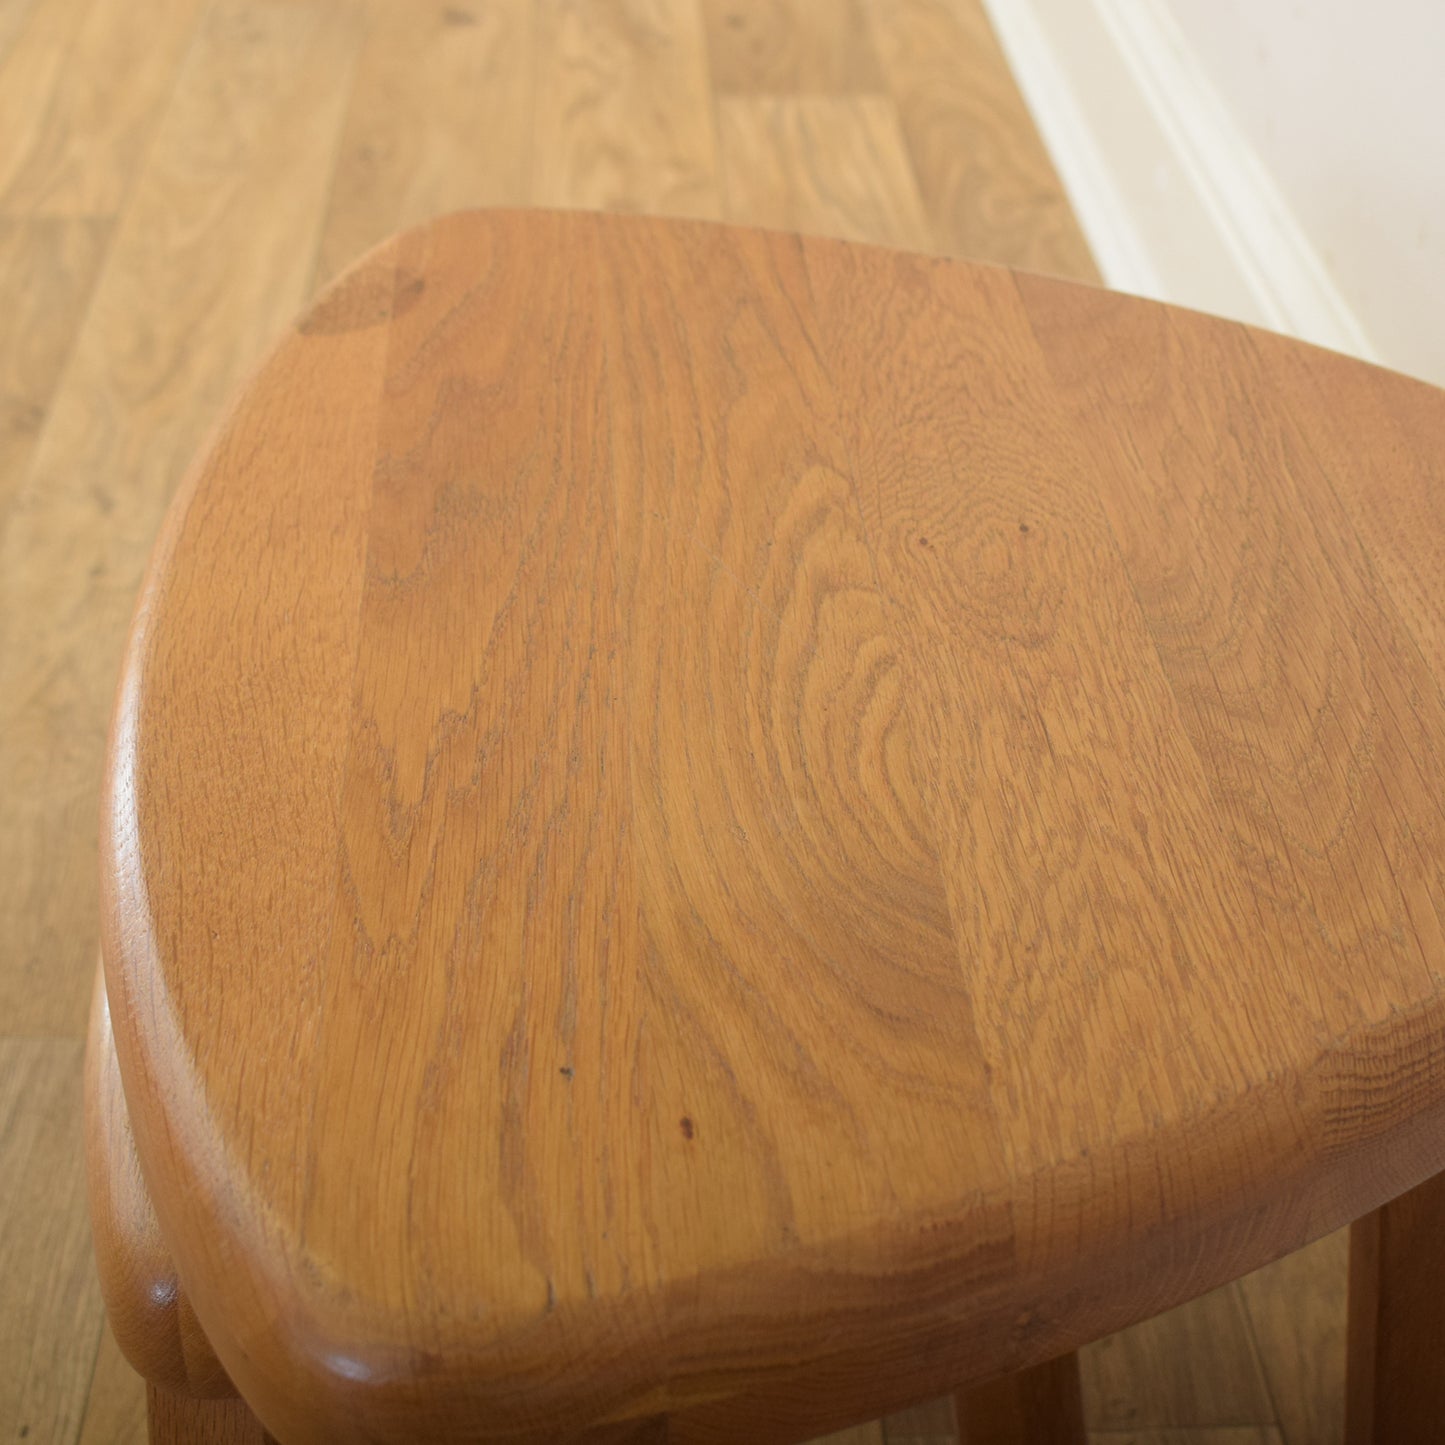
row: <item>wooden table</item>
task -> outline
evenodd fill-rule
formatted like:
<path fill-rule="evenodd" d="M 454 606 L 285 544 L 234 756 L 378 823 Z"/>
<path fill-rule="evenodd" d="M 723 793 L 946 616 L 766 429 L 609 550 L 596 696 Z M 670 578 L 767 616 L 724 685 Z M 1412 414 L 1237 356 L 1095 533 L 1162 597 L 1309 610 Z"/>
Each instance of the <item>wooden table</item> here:
<path fill-rule="evenodd" d="M 787 235 L 601 216 L 473 213 L 444 219 L 382 246 L 324 295 L 245 388 L 190 474 L 158 544 L 122 673 L 101 832 L 106 935 L 89 1062 L 91 1173 L 101 1272 L 118 1339 L 150 1380 L 157 1433 L 260 1431 L 243 1407 L 183 1403 L 236 1390 L 281 1441 L 792 1441 L 948 1388 L 1026 1372 L 962 1398 L 967 1438 L 1073 1438 L 1079 1427 L 1069 1351 L 1357 1219 L 1350 1414 L 1355 1440 L 1434 1440 L 1445 1284 L 1430 1186 L 1371 1216 L 1445 1166 L 1445 395 L 1387 372 L 1228 322 L 1035 276 Z"/>

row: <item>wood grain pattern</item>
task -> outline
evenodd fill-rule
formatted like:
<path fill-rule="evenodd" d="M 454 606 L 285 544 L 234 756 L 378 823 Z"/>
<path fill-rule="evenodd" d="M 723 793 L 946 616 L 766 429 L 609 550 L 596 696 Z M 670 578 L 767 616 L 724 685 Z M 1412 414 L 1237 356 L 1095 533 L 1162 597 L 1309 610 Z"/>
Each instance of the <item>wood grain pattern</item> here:
<path fill-rule="evenodd" d="M 275 1445 L 243 1401 L 238 1400 L 204 1400 L 171 1394 L 150 1384 L 146 1391 L 149 1445 Z"/>
<path fill-rule="evenodd" d="M 1082 281 L 1098 281 L 1098 273 L 1032 119 L 1008 71 L 980 0 L 866 0 L 869 17 L 938 250 L 967 258 L 1023 267 Z"/>
<path fill-rule="evenodd" d="M 0 1316 L 0 1416 L 13 1436 L 39 1440 L 72 1439 L 80 1427 L 100 1325 L 100 1303 L 85 1217 L 80 1119 L 75 1081 L 82 1051 L 79 1041 L 0 1039 L 0 1270 L 6 1304 Z"/>
<path fill-rule="evenodd" d="M 280 1437 L 404 1439 L 445 1430 L 507 1440 L 787 1441 L 1052 1356 L 1266 1261 L 1435 1168 L 1445 1087 L 1429 918 L 1438 697 L 1409 630 L 1339 511 L 1334 478 L 1351 463 L 1310 448 L 1308 397 L 1237 327 L 1060 283 L 832 242 L 619 218 L 469 213 L 407 233 L 323 295 L 245 391 L 169 516 L 128 653 L 105 810 L 106 966 L 125 1093 L 157 1213 L 206 1332 L 245 1397 Z M 1414 445 L 1428 448 L 1445 414 L 1410 393 Z"/>
<path fill-rule="evenodd" d="M 0 155 L 21 156 L 34 142 L 57 92 L 66 88 L 67 58 L 88 12 L 95 8 L 93 0 L 37 0 L 27 7 L 8 6 L 0 24 Z"/>
<path fill-rule="evenodd" d="M 0 218 L 0 303 L 5 307 L 6 325 L 0 332 L 0 531 L 25 476 L 53 394 L 74 340 L 109 238 L 110 223 L 96 220 L 17 220 Z"/>
<path fill-rule="evenodd" d="M 732 94 L 852 94 L 882 91 L 882 80 L 861 0 L 702 0 L 713 89 L 720 96 Z"/>
<path fill-rule="evenodd" d="M 177 479 L 228 393 L 304 296 L 320 215 L 320 184 L 328 172 L 341 119 L 341 95 L 318 106 L 316 89 L 349 74 L 361 33 L 353 7 L 277 0 L 227 0 L 209 12 L 138 189 L 106 257 L 87 317 L 0 541 L 0 779 L 14 822 L 0 840 L 0 915 L 17 920 L 11 961 L 0 977 L 0 1003 L 14 1032 L 81 1034 L 96 948 L 94 814 L 106 719 L 113 695 L 110 661 L 120 649 L 147 547 Z"/>
<path fill-rule="evenodd" d="M 1248 1269 L 1252 1252 L 1298 1242 L 1307 1223 L 1276 1173 L 1263 1194 L 1244 1183 L 1246 1136 L 1282 1168 L 1310 1139 L 1289 1098 L 1233 1090 L 1264 1063 L 1250 1031 L 1220 1031 L 1212 1020 L 1281 1015 L 1266 1045 L 1287 1050 L 1289 1008 L 1274 993 L 1275 968 L 1263 964 L 1256 909 L 1227 854 L 1201 760 L 1180 742 L 1179 703 L 1163 674 L 1127 571 L 1088 472 L 1013 277 L 899 257 L 886 275 L 859 273 L 857 257 L 833 247 L 825 285 L 844 312 L 830 349 L 849 363 L 856 465 L 883 586 L 897 601 L 897 626 L 909 652 L 909 689 L 928 728 L 950 903 L 982 1036 L 1015 1040 L 989 1059 L 1003 1154 L 1014 1177 L 1050 1154 L 1048 1228 L 1019 1239 L 1019 1269 L 1045 1269 L 1056 1283 L 1103 1232 L 1134 1232 L 1140 1247 L 1113 1266 L 1113 1289 L 1135 1280 L 1138 1316 L 1174 1303 L 1159 1293 L 1169 1264 L 1145 1256 L 1168 1239 L 1177 1214 L 1168 1183 L 1141 1154 L 1130 1181 L 1102 1189 L 1092 1138 L 1157 1137 L 1172 1116 L 1196 1159 L 1209 1153 L 1218 1163 L 1191 1176 L 1198 1234 L 1221 1272 L 1212 1284 Z M 1109 1090 L 1046 1086 L 1090 1073 L 1097 1057 L 1110 1058 Z M 1242 1107 L 1222 1133 L 1206 1101 L 1233 1095 Z M 1079 1281 L 1079 1302 L 1105 1332 L 1096 1282 Z M 1091 292 L 1045 283 L 1066 310 Z M 1126 1018 L 1132 1043 L 1121 1052 L 1106 1041 Z M 869 422 L 872 416 L 920 418 L 906 428 Z M 1194 962 L 1198 958 L 1238 960 L 1228 971 Z M 1009 959 L 997 972 L 976 961 Z"/>
<path fill-rule="evenodd" d="M 43 97 L 32 92 L 36 79 L 21 87 L 0 74 L 0 210 L 30 216 L 116 217 L 126 199 L 176 82 L 178 64 L 194 33 L 203 7 L 202 0 L 147 0 L 142 25 L 132 7 L 100 3 L 86 5 L 73 33 L 57 36 L 43 71 L 47 85 Z M 14 63 L 40 72 L 34 57 L 17 55 Z"/>
<path fill-rule="evenodd" d="M 336 164 L 315 273 L 324 282 L 394 231 L 440 213 L 472 206 L 520 205 L 528 201 L 532 152 L 521 122 L 532 109 L 534 7 L 529 0 L 428 0 L 422 4 L 377 6 L 358 66 Z"/>
<path fill-rule="evenodd" d="M 1134 483 L 1109 488 L 1104 499 L 1188 733 L 1206 767 L 1233 858 L 1255 901 L 1261 972 L 1277 989 L 1273 1014 L 1309 1024 L 1323 1059 L 1311 1077 L 1325 1158 L 1359 1126 L 1359 1093 L 1376 1096 L 1419 1145 L 1385 1161 L 1360 1198 L 1324 1198 L 1318 1207 L 1350 1219 L 1445 1163 L 1437 1118 L 1431 1110 L 1388 1100 L 1417 1069 L 1429 1070 L 1440 1043 L 1389 1001 L 1429 985 L 1445 854 L 1445 834 L 1435 802 L 1445 784 L 1445 760 L 1438 740 L 1445 707 L 1420 645 L 1335 489 L 1350 486 L 1351 455 L 1322 445 L 1314 396 L 1267 366 L 1268 343 L 1222 321 L 1185 328 L 1173 315 L 1120 310 L 1111 298 L 1079 290 L 1065 309 L 1042 295 L 1036 325 L 1051 346 L 1059 386 L 1077 388 L 1069 411 L 1083 450 Z M 1445 428 L 1424 410 L 1419 485 L 1433 474 Z M 1192 445 L 1159 418 L 1177 401 L 1212 439 Z M 1127 438 L 1098 402 L 1101 390 L 1135 417 Z M 1297 661 L 1300 634 L 1330 637 L 1317 660 Z M 1328 971 L 1290 961 L 1327 957 L 1349 986 Z M 1310 515 L 1313 529 L 1295 542 L 1299 516 Z M 1325 1187 L 1347 1189 L 1349 1176 L 1334 1175 Z M 1107 382 L 1096 369 L 1107 355 Z"/>
<path fill-rule="evenodd" d="M 311 195 L 323 196 L 329 159 L 311 147 L 312 125 L 345 104 L 352 71 L 319 56 L 306 22 L 277 26 L 273 6 L 227 5 L 185 45 L 183 8 L 170 0 L 147 0 L 124 10 L 92 0 L 0 0 L 0 148 L 13 181 L 4 196 L 10 249 L 8 347 L 12 491 L 24 487 L 53 386 L 81 321 L 82 387 L 94 387 L 94 356 L 107 350 L 120 385 L 88 394 L 141 402 L 141 411 L 100 422 L 99 437 L 134 435 L 177 439 L 118 467 L 94 505 L 55 519 L 75 545 L 74 558 L 26 539 L 7 550 L 5 607 L 23 625 L 6 641 L 13 685 L 0 752 L 24 764 L 6 773 L 10 810 L 0 842 L 12 901 L 28 900 L 1 965 L 8 1029 L 78 1031 L 94 925 L 87 858 L 94 818 L 83 788 L 63 807 L 67 778 L 93 779 L 115 660 L 109 644 L 76 647 L 77 619 L 90 615 L 113 638 L 172 472 L 167 469 L 210 424 L 222 382 L 190 386 L 213 356 L 226 377 L 293 303 L 289 281 L 232 305 L 230 284 L 307 257 L 312 242 L 298 231 L 289 255 L 274 222 L 290 205 L 287 157 L 271 169 L 279 194 L 236 198 L 236 167 L 216 161 L 243 132 L 269 145 L 257 129 L 269 96 L 296 115 Z M 436 208 L 496 197 L 475 167 L 484 154 L 530 160 L 535 146 L 525 54 L 484 74 L 486 39 L 496 37 L 499 61 L 515 55 L 497 4 L 459 6 L 479 23 L 437 36 L 431 12 L 382 0 L 364 7 L 372 22 L 342 134 L 318 270 L 324 276 L 350 252 L 422 207 L 425 190 Z M 785 48 L 792 77 L 810 84 L 875 77 L 864 37 L 840 36 L 799 10 Z M 60 1328 L 60 1315 L 31 1315 L 38 1339 L 27 1358 L 54 1358 L 56 1371 L 29 1378 L 33 1399 L 63 1396 L 90 1356 L 91 1329 Z M 86 314 L 89 286 L 109 234 L 106 220 L 39 218 L 34 212 L 112 211 L 135 198 L 143 218 L 122 227 L 110 299 L 130 287 L 131 314 L 109 302 Z M 135 246 L 166 236 L 170 209 L 222 260 L 201 286 L 168 285 L 163 266 L 193 277 L 202 269 L 168 242 L 152 273 L 134 265 Z M 648 158 L 659 152 L 646 107 L 601 107 L 595 113 L 637 162 L 646 191 Z M 283 84 L 243 101 L 236 131 L 223 123 L 254 78 L 299 52 L 309 81 L 303 111 Z M 60 448 L 42 489 L 63 491 L 104 467 L 106 442 Z M 111 1438 L 110 1390 L 128 1371 L 111 1344 L 97 1372 L 86 1438 Z M 699 88 L 670 102 L 692 133 L 711 134 L 711 94 Z M 154 345 L 179 384 L 152 397 L 151 381 L 129 360 Z M 556 201 L 586 200 L 593 177 L 586 165 L 557 168 Z M 645 50 L 651 43 L 646 23 L 616 29 L 618 46 Z M 495 128 L 478 121 L 464 150 L 453 144 L 468 115 L 499 115 Z M 57 586 L 73 559 L 75 582 L 93 568 L 95 588 Z M 567 130 L 568 144 L 585 142 L 591 118 Z M 19 1380 L 22 1361 L 0 1359 L 0 1375 Z M 24 44 L 24 62 L 3 68 L 11 43 Z M 868 69 L 836 68 L 852 50 Z M 71 392 L 64 433 L 78 425 Z M 962 50 L 953 61 L 965 73 L 975 62 Z M 214 97 L 225 108 L 220 121 L 205 108 Z M 74 695 L 96 699 L 91 707 L 67 704 Z M 416 190 L 402 173 L 414 161 Z M 36 802 L 50 811 L 37 829 Z"/>
<path fill-rule="evenodd" d="M 893 106 L 881 97 L 723 98 L 717 103 L 727 216 L 732 219 L 782 229 L 878 241 L 919 250 L 932 249 L 932 236 L 912 176 Z"/>
<path fill-rule="evenodd" d="M 605 6 L 586 0 L 533 0 L 536 70 L 532 132 L 531 198 L 534 203 L 712 218 L 721 216 L 716 147 L 708 96 L 707 58 L 701 18 L 692 0 L 616 0 Z"/>
<path fill-rule="evenodd" d="M 198 61 L 214 75 L 255 76 L 257 44 L 277 63 L 314 43 L 306 23 L 276 28 L 271 7 L 234 5 L 195 39 L 197 57 L 175 49 L 174 0 L 145 0 L 124 9 L 96 0 L 0 0 L 0 153 L 20 156 L 24 188 L 7 192 L 0 249 L 9 259 L 0 379 L 12 489 L 23 488 L 55 383 L 80 325 L 80 350 L 96 355 L 97 332 L 115 357 L 141 353 L 154 336 L 179 372 L 195 377 L 214 354 L 224 379 L 300 299 L 288 281 L 233 306 L 226 276 L 311 263 L 312 236 L 277 237 L 277 212 L 292 207 L 286 162 L 272 167 L 282 193 L 235 200 L 235 173 L 199 145 L 229 132 L 205 109 L 208 82 L 186 81 L 167 117 L 173 83 Z M 89 616 L 114 640 L 169 480 L 140 454 L 103 487 L 111 504 L 71 510 L 60 525 L 72 550 L 10 544 L 4 555 L 5 655 L 10 659 L 0 756 L 9 806 L 0 822 L 8 948 L 0 950 L 1 1031 L 80 1032 L 95 934 L 89 854 L 103 712 L 113 683 L 117 643 L 75 646 Z M 594 168 L 550 152 L 561 139 L 585 157 L 594 114 L 602 128 L 597 157 L 619 148 L 638 169 L 638 185 L 616 189 L 617 204 L 636 205 L 668 188 L 647 169 L 660 144 L 645 105 L 603 105 L 539 139 L 531 117 L 526 60 L 482 78 L 484 35 L 505 39 L 497 4 L 463 5 L 480 23 L 443 38 L 422 7 L 377 0 L 350 103 L 351 69 L 307 58 L 304 102 L 272 90 L 308 138 L 315 119 L 345 113 L 318 274 L 323 276 L 422 200 L 403 196 L 402 157 L 414 157 L 438 208 L 491 198 L 491 181 L 474 167 L 488 155 L 532 157 L 553 176 L 548 197 L 562 204 L 596 195 Z M 830 6 L 751 8 L 781 44 L 757 61 L 785 82 L 820 88 L 865 77 L 846 57 L 875 40 L 907 148 L 902 176 L 878 187 L 918 189 L 938 246 L 1073 275 L 1053 237 L 1068 209 L 1031 130 L 981 11 L 903 1 L 873 8 L 871 35 L 855 39 L 810 23 Z M 1324 396 L 1311 410 L 1314 444 L 1329 439 L 1339 459 L 1333 480 L 1403 610 L 1416 609 L 1417 634 L 1438 672 L 1440 633 L 1423 624 L 1431 603 L 1433 499 L 1445 495 L 1439 479 L 1415 488 L 1413 469 L 1432 465 L 1410 439 L 1420 434 L 1433 393 L 1384 374 L 1376 386 L 1354 365 L 1283 344 L 1269 359 Z M 1287 1259 L 1257 1278 L 1277 1281 L 1270 1315 L 1251 1309 L 1262 1361 L 1292 1445 L 1320 1445 L 1301 1420 L 1338 1419 L 1342 1274 L 1337 1256 L 1295 1273 Z M 134 319 L 119 328 L 111 305 L 87 313 L 89 288 L 107 242 L 107 221 L 35 218 L 24 207 L 112 206 L 124 194 L 141 200 L 146 221 L 119 231 L 131 253 L 173 205 L 145 176 L 153 160 L 191 225 L 225 258 L 205 286 L 172 286 L 126 261 Z M 36 1296 L 24 1349 L 0 1354 L 0 1398 L 35 1401 L 34 1419 L 74 1419 L 69 1396 L 89 1366 L 95 1316 L 82 1325 Z M 177 437 L 164 455 L 180 460 L 211 423 L 225 381 L 174 388 L 135 421 L 140 436 Z M 1140 1377 L 1118 1380 L 1118 1397 L 1150 1397 L 1156 1375 L 1179 1376 L 1168 1393 L 1199 1396 L 1199 1373 L 1179 1347 L 1130 1353 Z M 110 1440 L 109 1385 L 131 1378 L 113 1344 L 97 1371 L 86 1439 Z M 704 85 L 668 100 L 683 131 L 709 136 L 713 93 Z M 105 441 L 49 472 L 47 489 L 93 476 Z M 1231 1313 L 1206 1349 L 1230 1359 L 1247 1349 L 1246 1322 Z M 310 151 L 309 174 L 296 190 L 324 201 L 332 161 L 324 150 Z M 487 110 L 505 94 L 495 129 L 479 123 L 466 150 L 452 148 L 472 104 Z M 0 1189 L 0 1236 L 25 1228 L 21 1191 Z M 825 155 L 788 186 L 802 195 L 837 167 Z M 646 23 L 611 30 L 622 49 L 652 45 Z M 104 559 L 96 589 L 56 585 L 74 562 L 74 580 Z M 1299 1385 L 1308 1414 L 1291 1416 L 1285 1379 Z M 264 94 L 244 106 L 252 126 L 265 109 Z M 63 806 L 67 777 L 85 782 Z M 49 816 L 37 826 L 37 800 L 49 798 Z M 751 221 L 743 194 L 731 214 Z M 880 239 L 893 222 L 878 206 Z M 170 265 L 197 272 L 171 249 Z M 40 1109 L 43 1090 L 18 1106 Z M 6 67 L 16 44 L 28 58 Z M 1207 1395 L 1199 1412 L 1219 1418 Z"/>

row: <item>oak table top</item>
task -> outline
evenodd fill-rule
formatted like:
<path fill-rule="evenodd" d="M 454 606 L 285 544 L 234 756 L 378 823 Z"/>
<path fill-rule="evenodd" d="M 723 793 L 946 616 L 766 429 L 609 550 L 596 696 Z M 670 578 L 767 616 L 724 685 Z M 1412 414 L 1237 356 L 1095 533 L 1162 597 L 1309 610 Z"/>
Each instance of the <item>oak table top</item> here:
<path fill-rule="evenodd" d="M 387 242 L 322 295 L 233 403 L 172 508 L 137 611 L 113 731 L 102 840 L 105 978 L 124 1103 L 147 1193 L 195 1322 L 244 1397 L 282 1440 L 788 1440 L 1059 1353 L 1281 1255 L 1445 1167 L 1445 394 L 1388 372 L 1233 323 L 1041 277 L 833 242 L 687 223 L 540 213 L 464 213 Z"/>

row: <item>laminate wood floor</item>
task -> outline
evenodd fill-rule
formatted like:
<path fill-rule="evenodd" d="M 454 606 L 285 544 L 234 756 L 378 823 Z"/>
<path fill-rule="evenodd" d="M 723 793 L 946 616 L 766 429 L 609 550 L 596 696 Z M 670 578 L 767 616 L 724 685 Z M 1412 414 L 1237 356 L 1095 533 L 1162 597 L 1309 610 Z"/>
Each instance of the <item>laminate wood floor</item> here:
<path fill-rule="evenodd" d="M 118 659 L 140 573 L 169 495 L 228 392 L 317 285 L 390 230 L 441 210 L 480 205 L 585 206 L 715 218 L 831 233 L 1097 280 L 1094 264 L 977 0 L 0 0 L 0 1099 L 0 1439 L 95 1444 L 144 1440 L 144 1392 L 108 1336 L 90 1255 L 80 1151 L 80 1043 L 97 937 L 95 838 L 100 762 Z M 1241 1282 L 1093 1346 L 1083 1356 L 1089 1426 L 1102 1445 L 1332 1445 L 1341 1438 L 1345 1247 L 1338 1235 Z M 958 1438 L 950 1405 L 937 1403 L 829 1438 L 839 1442 L 940 1445 Z"/>

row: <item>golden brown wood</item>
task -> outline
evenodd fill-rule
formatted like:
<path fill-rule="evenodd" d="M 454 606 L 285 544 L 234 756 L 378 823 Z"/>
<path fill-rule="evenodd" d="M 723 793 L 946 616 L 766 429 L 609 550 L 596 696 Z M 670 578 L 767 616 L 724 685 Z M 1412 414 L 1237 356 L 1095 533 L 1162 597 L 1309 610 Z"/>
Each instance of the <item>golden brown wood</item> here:
<path fill-rule="evenodd" d="M 150 1384 L 146 1391 L 149 1445 L 269 1445 L 274 1444 L 244 1402 L 235 1399 L 222 1400 L 199 1399 L 173 1394 Z"/>
<path fill-rule="evenodd" d="M 957 1402 L 960 1445 L 1085 1445 L 1086 1436 L 1078 1357 L 1072 1353 L 960 1393 Z"/>
<path fill-rule="evenodd" d="M 328 292 L 245 390 L 168 519 L 131 644 L 114 734 L 104 841 L 106 967 L 126 1098 L 158 1216 L 205 1329 L 244 1395 L 280 1436 L 410 1438 L 449 1428 L 505 1439 L 791 1440 L 1051 1356 L 1273 1258 L 1438 1166 L 1445 1083 L 1429 929 L 1445 713 L 1412 633 L 1336 501 L 1356 463 L 1317 440 L 1310 393 L 1243 328 L 1051 281 L 828 242 L 678 224 L 536 214 L 457 216 L 399 238 Z M 1408 393 L 1396 477 L 1445 435 L 1445 397 Z"/>
<path fill-rule="evenodd" d="M 141 1173 L 118 1072 L 103 977 L 98 972 L 92 1000 L 85 1078 L 86 1151 L 91 1220 L 100 1280 L 111 1328 L 124 1353 L 142 1376 L 171 1392 L 207 1397 L 235 1394 L 194 1316 L 161 1233 Z"/>
<path fill-rule="evenodd" d="M 764 98 L 750 97 L 719 100 L 719 131 L 728 217 L 777 228 L 880 241 L 921 250 L 932 249 L 932 236 L 914 182 L 892 104 L 883 97 L 845 97 Z"/>
<path fill-rule="evenodd" d="M 1442 1224 L 1445 1219 L 1445 1178 L 1438 1175 L 1355 1224 L 1350 1237 L 1349 1281 L 1350 1287 L 1345 1439 L 1348 1445 L 1416 1445 L 1438 1441 L 1445 1414 L 1445 1372 L 1441 1365 L 1445 1339 L 1445 1285 L 1440 1271 Z"/>
<path fill-rule="evenodd" d="M 0 74 L 0 152 L 41 144 L 4 203 L 27 238 L 0 290 L 7 309 L 0 350 L 13 364 L 0 385 L 22 401 L 18 487 L 54 381 L 80 322 L 84 375 L 63 379 L 65 419 L 44 449 L 58 447 L 39 487 L 26 487 L 24 539 L 4 550 L 6 697 L 0 759 L 7 805 L 0 822 L 8 948 L 0 950 L 6 1032 L 81 1034 L 95 940 L 91 862 L 102 718 L 113 682 L 118 630 L 176 465 L 213 420 L 218 397 L 300 299 L 316 239 L 297 200 L 323 202 L 332 153 L 339 169 L 324 231 L 338 263 L 367 238 L 421 211 L 419 192 L 393 215 L 406 156 L 438 208 L 498 198 L 472 167 L 491 155 L 551 158 L 532 130 L 527 57 L 482 75 L 482 36 L 433 42 L 427 10 L 386 0 L 364 7 L 372 25 L 348 109 L 352 73 L 345 47 L 320 44 L 298 5 L 284 26 L 272 4 L 219 6 L 189 55 L 175 47 L 179 7 L 170 0 L 128 7 L 66 0 L 0 0 L 0 52 L 29 33 L 27 62 Z M 1063 193 L 1014 138 L 1012 117 L 1024 114 L 987 26 L 934 24 L 916 5 L 874 7 L 881 49 L 901 43 L 881 28 L 897 17 L 907 59 L 887 71 L 928 206 L 936 203 L 928 159 L 917 146 L 909 96 L 922 89 L 954 95 L 932 134 L 935 160 L 969 158 L 968 183 L 951 192 L 971 218 L 966 250 L 1058 271 L 1045 253 Z M 87 1369 L 100 1301 L 75 1317 L 19 1287 L 26 1306 L 24 1345 L 0 1356 L 0 1398 L 38 1401 L 35 1419 L 49 1419 Z M 778 29 L 777 85 L 830 86 L 855 38 L 815 25 L 830 4 L 795 7 Z M 90 266 L 100 263 L 108 223 L 84 221 L 34 220 L 17 206 L 73 211 L 134 198 L 143 214 L 125 225 L 103 304 L 86 314 Z M 596 112 L 618 128 L 603 142 L 637 158 L 639 195 L 662 179 L 646 172 L 659 151 L 644 107 L 630 136 L 627 106 Z M 1386 466 L 1367 480 L 1384 523 L 1401 523 L 1403 501 Z M 674 103 L 689 132 L 709 133 L 711 96 L 703 86 Z M 471 103 L 505 111 L 495 129 L 479 122 L 467 149 L 451 149 Z M 1349 418 L 1360 388 L 1337 389 L 1328 412 L 1343 434 L 1380 423 Z M 609 32 L 624 51 L 650 45 L 646 4 L 632 8 L 641 21 Z M 1296 1367 L 1307 1372 L 1316 1354 L 1314 1311 L 1300 1311 Z M 800 195 L 845 167 L 823 154 L 789 185 Z M 68 547 L 35 546 L 35 521 L 59 497 L 65 514 L 49 518 Z M 487 0 L 474 28 L 503 40 L 501 4 Z M 298 155 L 276 148 L 266 106 L 278 106 Z M 1197 1371 L 1151 1352 L 1146 1369 L 1176 1372 L 1189 1390 Z M 300 98 L 277 80 L 290 56 L 307 84 Z M 374 141 L 379 149 L 370 193 L 355 159 Z M 550 192 L 561 203 L 587 199 L 588 168 L 572 167 L 578 193 Z M 98 473 L 105 484 L 88 509 L 73 502 Z M 237 160 L 251 154 L 261 183 L 238 182 Z M 584 116 L 567 134 L 582 148 L 593 122 Z M 894 217 L 878 206 L 876 240 L 890 235 Z M 97 391 L 93 361 L 104 352 L 110 379 Z M 74 399 L 104 396 L 107 405 L 78 414 Z M 311 144 L 344 109 L 345 130 Z M 11 1189 L 0 1209 L 7 1230 L 19 1195 Z M 160 347 L 154 372 L 138 363 L 150 346 Z M 390 65 L 376 54 L 382 32 L 392 41 Z M 149 133 L 142 101 L 165 119 Z M 880 183 L 883 196 L 906 182 L 904 173 Z M 1227 1338 L 1208 1345 L 1228 1358 L 1237 1351 Z M 1317 1409 L 1329 1410 L 1327 1382 L 1319 1381 Z M 81 1096 L 76 1061 L 67 1096 Z M 940 227 L 938 244 L 966 249 Z M 1406 535 L 1433 535 L 1406 518 Z M 17 1107 L 40 1108 L 43 1089 Z M 83 1193 L 67 1195 L 78 1219 Z M 732 214 L 750 221 L 745 198 Z"/>

